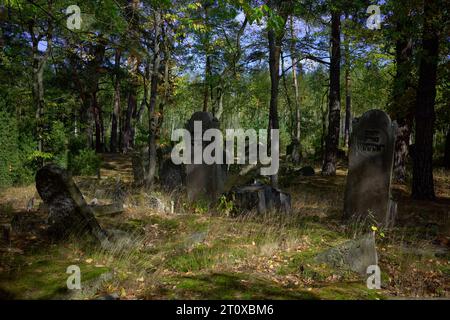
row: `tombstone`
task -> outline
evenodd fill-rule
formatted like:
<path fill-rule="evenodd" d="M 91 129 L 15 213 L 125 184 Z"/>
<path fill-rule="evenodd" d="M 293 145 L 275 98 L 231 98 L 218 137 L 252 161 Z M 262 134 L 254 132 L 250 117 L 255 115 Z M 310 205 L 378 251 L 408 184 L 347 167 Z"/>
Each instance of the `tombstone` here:
<path fill-rule="evenodd" d="M 194 156 L 194 121 L 202 121 L 202 136 L 205 131 L 212 128 L 219 129 L 219 121 L 209 112 L 195 112 L 187 123 L 186 128 L 191 133 L 191 141 L 192 159 L 191 164 L 185 164 L 186 176 L 186 183 L 188 198 L 191 202 L 203 198 L 211 200 L 215 200 L 223 193 L 225 181 L 227 174 L 227 166 L 224 159 L 223 164 L 194 164 L 193 158 Z M 202 142 L 202 151 L 211 142 Z"/>
<path fill-rule="evenodd" d="M 390 117 L 384 112 L 380 110 L 371 110 L 363 114 L 361 118 L 354 120 L 349 152 L 349 164 L 344 203 L 344 218 L 364 221 L 372 215 L 376 222 L 386 227 L 392 226 L 394 221 L 396 209 L 396 203 L 391 200 L 391 194 L 390 190 L 392 173 L 393 167 L 396 123 L 391 121 Z"/>
<path fill-rule="evenodd" d="M 40 196 L 48 207 L 49 211 L 47 221 L 49 225 L 49 235 L 55 238 L 60 239 L 71 234 L 79 235 L 82 234 L 89 234 L 102 243 L 108 243 L 106 233 L 100 226 L 94 216 L 93 212 L 84 199 L 81 193 L 66 170 L 54 164 L 44 166 L 36 173 L 36 188 Z"/>
<path fill-rule="evenodd" d="M 329 249 L 321 253 L 316 257 L 316 261 L 325 263 L 335 268 L 342 268 L 349 269 L 358 273 L 363 276 L 367 274 L 367 269 L 369 266 L 378 264 L 378 257 L 376 249 L 375 238 L 374 233 L 369 233 L 357 239 L 348 241 L 335 247 Z"/>
<path fill-rule="evenodd" d="M 180 164 L 181 165 L 175 165 L 170 158 L 164 160 L 161 165 L 159 172 L 159 180 L 162 187 L 165 191 L 174 191 L 182 187 L 185 183 L 185 170 L 184 165 Z"/>
<path fill-rule="evenodd" d="M 257 183 L 251 185 L 239 187 L 235 187 L 230 191 L 229 198 L 233 201 L 234 207 L 234 211 L 243 212 L 256 210 L 257 214 L 263 214 L 267 212 L 274 211 L 289 213 L 291 210 L 291 199 L 290 195 L 268 185 Z"/>

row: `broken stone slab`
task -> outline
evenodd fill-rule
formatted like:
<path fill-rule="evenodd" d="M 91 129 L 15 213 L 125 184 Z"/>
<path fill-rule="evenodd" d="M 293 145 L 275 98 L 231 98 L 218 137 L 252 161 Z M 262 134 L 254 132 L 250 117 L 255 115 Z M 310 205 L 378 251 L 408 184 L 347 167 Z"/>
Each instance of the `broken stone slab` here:
<path fill-rule="evenodd" d="M 81 290 L 68 290 L 68 293 L 61 296 L 57 297 L 58 299 L 71 300 L 79 300 L 88 297 L 95 296 L 102 288 L 106 284 L 114 279 L 114 273 L 106 271 L 97 277 L 89 281 L 83 281 L 81 288 Z M 97 299 L 100 300 L 114 300 L 112 299 Z M 111 296 L 115 295 L 114 292 Z M 103 296 L 109 296 L 108 294 Z"/>
<path fill-rule="evenodd" d="M 340 268 L 349 269 L 363 276 L 366 275 L 367 269 L 370 265 L 378 265 L 378 257 L 375 242 L 375 237 L 373 233 L 365 235 L 358 239 L 348 241 L 319 254 L 316 258 L 317 262 L 325 263 L 335 268 Z"/>
<path fill-rule="evenodd" d="M 108 216 L 106 215 L 113 216 L 122 213 L 124 210 L 123 203 L 113 203 L 111 204 L 103 205 L 95 204 L 88 205 L 93 211 L 96 216 Z"/>
<path fill-rule="evenodd" d="M 169 207 L 165 205 L 163 201 L 157 197 L 153 195 L 147 195 L 148 199 L 148 207 L 162 213 L 166 212 L 170 212 L 170 208 Z"/>
<path fill-rule="evenodd" d="M 54 164 L 49 164 L 38 170 L 36 177 L 36 188 L 41 198 L 49 208 L 49 213 L 47 218 L 49 235 L 55 238 L 60 239 L 71 234 L 89 234 L 103 244 L 108 242 L 106 232 L 101 228 L 94 215 L 93 209 L 89 207 L 68 171 Z"/>
<path fill-rule="evenodd" d="M 230 192 L 230 197 L 234 204 L 235 211 L 240 212 L 251 211 L 256 210 L 259 215 L 270 211 L 275 211 L 287 213 L 291 212 L 291 196 L 287 193 L 283 192 L 280 190 L 267 185 L 256 183 L 257 184 L 239 187 L 234 187 Z"/>

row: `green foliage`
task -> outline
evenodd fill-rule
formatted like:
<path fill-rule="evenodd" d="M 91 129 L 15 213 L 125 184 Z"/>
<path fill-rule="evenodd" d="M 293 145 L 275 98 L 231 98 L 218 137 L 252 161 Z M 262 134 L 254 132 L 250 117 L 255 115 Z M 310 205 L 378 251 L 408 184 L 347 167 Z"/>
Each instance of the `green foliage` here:
<path fill-rule="evenodd" d="M 52 153 L 35 150 L 27 157 L 28 162 L 37 167 L 37 166 L 39 166 L 38 162 L 39 163 L 51 161 L 54 159 L 54 155 Z"/>
<path fill-rule="evenodd" d="M 71 158 L 70 169 L 74 175 L 95 175 L 98 171 L 100 167 L 101 160 L 94 150 L 87 149 L 79 150 L 79 153 Z"/>
<path fill-rule="evenodd" d="M 15 173 L 17 169 L 20 165 L 19 160 L 19 156 L 17 148 L 18 140 L 18 133 L 16 119 L 5 112 L 0 112 L 0 187 L 5 187 L 13 185 L 15 181 Z"/>
<path fill-rule="evenodd" d="M 53 160 L 63 167 L 67 165 L 66 161 L 67 139 L 64 124 L 60 121 L 54 121 L 51 128 L 49 133 L 46 137 L 46 146 L 47 153 L 52 155 Z"/>
<path fill-rule="evenodd" d="M 234 208 L 234 204 L 232 200 L 228 200 L 225 195 L 222 195 L 219 199 L 218 208 L 221 212 L 227 215 L 230 215 Z"/>

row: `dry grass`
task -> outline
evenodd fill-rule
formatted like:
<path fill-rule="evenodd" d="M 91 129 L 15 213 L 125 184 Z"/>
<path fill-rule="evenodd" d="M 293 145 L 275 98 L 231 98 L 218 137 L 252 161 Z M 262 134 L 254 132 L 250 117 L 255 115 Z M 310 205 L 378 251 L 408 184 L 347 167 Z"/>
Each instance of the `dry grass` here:
<path fill-rule="evenodd" d="M 315 262 L 314 257 L 320 252 L 351 238 L 349 227 L 341 225 L 340 218 L 346 170 L 339 170 L 337 177 L 299 177 L 291 180 L 289 185 L 283 188 L 292 194 L 293 211 L 291 215 L 243 216 L 232 218 L 199 204 L 188 205 L 182 196 L 154 192 L 164 203 L 176 202 L 175 214 L 160 212 L 148 206 L 148 195 L 145 191 L 132 188 L 129 178 L 123 180 L 126 209 L 121 216 L 99 218 L 101 225 L 108 229 L 123 230 L 114 247 L 105 250 L 78 240 L 71 240 L 56 245 L 44 244 L 39 251 L 34 244 L 40 239 L 13 238 L 12 246 L 23 250 L 23 254 L 9 253 L 0 255 L 0 267 L 3 272 L 0 278 L 0 293 L 8 293 L 13 297 L 33 298 L 59 296 L 70 298 L 94 298 L 107 293 L 117 293 L 123 299 L 202 298 L 260 298 L 311 299 L 329 298 L 336 299 L 367 299 L 406 296 L 435 297 L 449 297 L 449 255 L 436 242 L 449 211 L 449 171 L 436 170 L 436 187 L 439 198 L 436 202 L 411 202 L 405 186 L 394 186 L 395 195 L 399 198 L 399 223 L 396 228 L 387 232 L 385 237 L 377 239 L 383 280 L 383 289 L 375 292 L 365 288 L 365 280 L 347 270 L 337 270 Z M 116 182 L 113 173 L 117 168 L 111 166 L 110 172 L 102 172 L 102 180 L 86 177 L 77 178 L 77 182 L 88 200 L 96 197 L 102 202 L 108 202 Z M 34 186 L 4 190 L 0 197 L 2 208 L 9 207 L 10 215 L 2 215 L 3 222 L 14 213 L 23 211 L 29 198 L 34 194 Z M 86 279 L 84 291 L 72 296 L 65 288 L 65 268 L 71 264 L 79 264 Z M 46 261 L 39 274 L 33 266 L 40 261 Z M 100 271 L 110 276 L 102 281 L 96 280 Z M 126 166 L 118 169 L 130 175 Z M 36 290 L 37 285 L 49 290 Z M 47 274 L 59 274 L 56 278 Z"/>

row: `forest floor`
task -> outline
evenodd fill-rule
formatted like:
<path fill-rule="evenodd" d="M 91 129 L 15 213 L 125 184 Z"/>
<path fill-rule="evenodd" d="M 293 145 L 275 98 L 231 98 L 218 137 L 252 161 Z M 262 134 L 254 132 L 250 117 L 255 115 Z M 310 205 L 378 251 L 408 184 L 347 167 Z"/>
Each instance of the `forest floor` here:
<path fill-rule="evenodd" d="M 384 237 L 377 233 L 377 247 L 382 278 L 382 290 L 367 290 L 365 279 L 348 270 L 338 270 L 315 261 L 318 253 L 352 238 L 355 231 L 352 227 L 342 225 L 341 218 L 346 171 L 342 166 L 335 177 L 310 176 L 284 177 L 283 189 L 292 195 L 292 215 L 245 216 L 233 217 L 200 203 L 189 204 L 178 194 L 167 194 L 157 191 L 151 193 L 168 206 L 174 200 L 176 212 L 170 213 L 152 208 L 149 204 L 149 194 L 143 190 L 132 187 L 131 165 L 128 157 L 104 155 L 100 179 L 93 177 L 75 177 L 76 182 L 88 202 L 95 198 L 107 204 L 118 177 L 126 187 L 125 212 L 115 216 L 98 217 L 99 223 L 106 229 L 127 235 L 114 249 L 104 250 L 78 238 L 56 243 L 50 243 L 39 237 L 32 230 L 19 235 L 13 233 L 9 243 L 0 243 L 0 299 L 95 299 L 108 295 L 124 299 L 366 299 L 427 298 L 450 298 L 450 263 L 448 230 L 450 210 L 450 171 L 435 170 L 437 201 L 411 201 L 406 185 L 394 185 L 393 194 L 398 201 L 398 219 L 395 229 L 383 231 Z M 2 190 L 0 196 L 0 224 L 9 223 L 14 215 L 43 215 L 38 209 L 39 201 L 35 202 L 31 212 L 26 211 L 28 200 L 36 194 L 34 185 Z M 66 269 L 70 265 L 78 265 L 81 270 L 82 290 L 68 290 Z"/>

